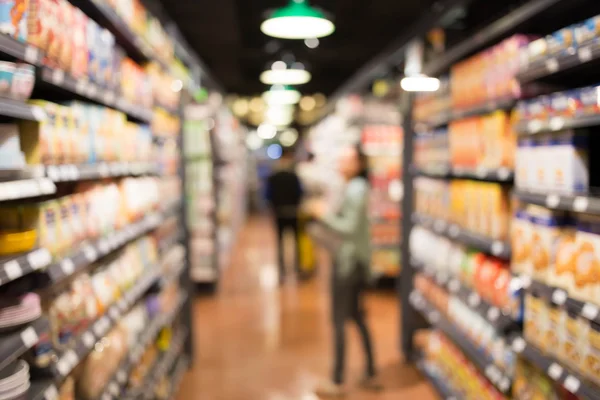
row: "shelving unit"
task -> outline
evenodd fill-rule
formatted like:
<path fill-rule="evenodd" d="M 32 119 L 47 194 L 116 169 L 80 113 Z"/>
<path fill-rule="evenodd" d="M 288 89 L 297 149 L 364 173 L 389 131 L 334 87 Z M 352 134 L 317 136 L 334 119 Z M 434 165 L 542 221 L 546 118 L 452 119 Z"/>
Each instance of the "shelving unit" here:
<path fill-rule="evenodd" d="M 174 394 L 192 358 L 192 331 L 189 232 L 183 227 L 188 205 L 176 188 L 185 184 L 183 130 L 165 129 L 164 119 L 156 128 L 157 114 L 169 114 L 171 122 L 184 120 L 183 107 L 192 97 L 188 90 L 198 87 L 201 68 L 195 55 L 185 54 L 185 62 L 192 71 L 185 78 L 183 90 L 176 105 L 173 97 L 150 92 L 153 102 L 141 101 L 119 86 L 117 79 L 101 78 L 61 65 L 48 54 L 32 45 L 0 34 L 0 58 L 31 64 L 35 67 L 35 98 L 60 102 L 78 100 L 78 104 L 102 106 L 124 113 L 118 115 L 120 126 L 133 122 L 149 126 L 148 158 L 139 150 L 126 154 L 128 144 L 118 148 L 106 139 L 86 142 L 76 142 L 74 133 L 83 126 L 65 119 L 65 135 L 73 135 L 73 154 L 46 155 L 30 160 L 25 168 L 0 170 L 0 207 L 30 206 L 42 202 L 57 204 L 83 188 L 100 187 L 108 182 L 151 182 L 170 188 L 140 212 L 124 216 L 109 226 L 80 226 L 81 221 L 70 215 L 67 223 L 64 213 L 74 210 L 64 206 L 50 223 L 61 223 L 63 231 L 77 227 L 79 235 L 59 250 L 42 241 L 27 251 L 0 257 L 0 288 L 4 300 L 18 300 L 22 294 L 36 291 L 51 299 L 67 294 L 73 280 L 87 274 L 106 272 L 110 263 L 121 263 L 125 254 L 143 242 L 146 247 L 144 254 L 155 261 L 128 259 L 130 269 L 143 268 L 133 274 L 127 287 L 118 287 L 119 295 L 98 308 L 94 317 L 68 332 L 70 339 L 61 337 L 61 344 L 53 337 L 59 329 L 57 317 L 45 308 L 42 317 L 0 334 L 0 372 L 19 359 L 27 361 L 31 369 L 29 390 L 21 396 L 29 400 L 57 400 L 66 385 L 78 385 L 71 374 L 75 369 L 84 370 L 91 354 L 109 343 L 117 325 L 122 326 L 132 312 L 142 310 L 149 320 L 102 390 L 97 399 L 138 398 L 130 386 L 132 374 L 143 361 L 143 355 L 160 340 L 161 355 L 146 378 L 139 395 L 154 399 L 160 381 L 170 380 L 169 393 Z M 136 32 L 108 3 L 101 0 L 71 0 L 71 4 L 79 9 L 93 21 L 113 34 L 124 55 L 140 65 L 154 61 L 165 76 L 183 80 L 172 67 L 175 55 L 165 56 Z M 38 122 L 38 127 L 55 119 L 42 104 L 0 97 L 0 114 L 5 121 L 24 121 Z M 145 306 L 150 298 L 167 300 L 174 289 L 173 307 L 166 309 L 156 308 L 153 315 Z M 177 154 L 172 158 L 161 149 L 162 143 L 175 144 Z M 75 146 L 95 146 L 93 157 L 84 150 L 82 155 L 75 155 Z M 91 293 L 85 295 L 95 299 L 101 289 L 92 285 L 90 276 Z M 130 130 L 113 132 L 124 143 Z M 62 151 L 68 147 L 60 143 L 52 151 Z M 170 331 L 174 332 L 170 341 L 163 338 Z M 114 151 L 108 156 L 97 149 Z M 39 358 L 42 346 L 47 358 Z M 140 67 L 136 73 L 151 74 Z M 125 198 L 112 198 L 117 205 Z M 178 227 L 170 233 L 166 226 Z M 186 44 L 173 49 L 189 48 Z"/>
<path fill-rule="evenodd" d="M 466 31 L 462 41 L 456 41 L 441 54 L 434 55 L 424 64 L 423 73 L 442 78 L 441 94 L 431 102 L 405 92 L 400 105 L 405 133 L 404 164 L 404 196 L 402 214 L 411 218 L 403 218 L 402 263 L 411 266 L 402 277 L 399 292 L 402 309 L 402 351 L 408 358 L 413 359 L 444 399 L 451 395 L 422 364 L 412 337 L 425 327 L 440 331 L 464 353 L 472 364 L 495 386 L 511 398 L 521 399 L 522 393 L 510 392 L 510 382 L 515 381 L 522 387 L 525 379 L 520 368 L 494 371 L 479 349 L 486 344 L 470 346 L 458 326 L 468 326 L 467 319 L 474 312 L 478 324 L 482 320 L 493 329 L 485 332 L 512 345 L 516 366 L 532 365 L 548 378 L 548 390 L 565 390 L 583 399 L 598 399 L 600 389 L 586 378 L 581 368 L 568 367 L 559 353 L 550 355 L 528 342 L 523 333 L 519 309 L 505 309 L 496 305 L 497 297 L 482 296 L 485 290 L 480 283 L 462 279 L 465 263 L 459 276 L 451 274 L 459 263 L 457 249 L 479 250 L 485 262 L 502 263 L 509 268 L 510 293 L 516 305 L 532 294 L 544 304 L 587 324 L 599 324 L 600 304 L 575 299 L 573 293 L 563 287 L 555 287 L 522 274 L 515 263 L 521 249 L 511 249 L 511 234 L 498 235 L 508 240 L 494 240 L 465 229 L 488 212 L 484 211 L 469 219 L 464 216 L 474 208 L 483 207 L 483 202 L 461 209 L 462 204 L 452 203 L 454 209 L 435 208 L 446 200 L 440 187 L 449 188 L 457 180 L 500 186 L 505 190 L 514 182 L 520 186 L 510 191 L 509 201 L 518 200 L 515 204 L 540 206 L 548 210 L 567 211 L 569 216 L 583 214 L 600 215 L 600 197 L 593 186 L 581 193 L 538 188 L 531 190 L 518 179 L 518 155 L 515 166 L 509 163 L 500 168 L 456 168 L 456 165 L 476 165 L 476 156 L 463 164 L 456 146 L 466 143 L 475 136 L 461 135 L 459 120 L 502 110 L 515 112 L 510 118 L 510 131 L 503 131 L 517 142 L 541 144 L 549 135 L 572 129 L 588 128 L 591 136 L 600 125 L 600 117 L 590 108 L 577 106 L 564 113 L 550 99 L 559 99 L 551 92 L 561 90 L 570 93 L 571 89 L 595 84 L 598 80 L 596 68 L 600 59 L 600 46 L 595 39 L 559 51 L 548 48 L 535 62 L 524 63 L 524 56 L 514 65 L 512 82 L 520 85 L 521 91 L 513 98 L 480 102 L 480 106 L 459 108 L 460 100 L 472 103 L 474 98 L 494 95 L 503 89 L 491 80 L 502 77 L 498 68 L 481 79 L 488 91 L 479 91 L 474 78 L 467 83 L 474 85 L 462 98 L 456 64 L 518 32 L 534 33 L 551 41 L 552 33 L 590 18 L 600 11 L 594 4 L 582 0 L 575 3 L 562 0 L 529 0 L 507 5 L 503 15 L 496 10 L 496 21 L 488 21 L 484 29 Z M 455 324 L 440 311 L 416 287 L 419 283 L 441 305 L 449 298 L 465 305 L 469 312 Z M 429 257 L 424 247 L 410 241 L 415 226 L 420 238 L 437 237 L 438 241 L 430 244 L 430 252 L 440 252 Z M 541 115 L 527 109 L 529 98 L 543 94 L 548 103 Z M 488 65 L 495 65 L 508 57 L 493 59 L 493 49 L 472 73 L 476 75 Z M 437 153 L 445 145 L 452 148 L 445 159 Z M 476 131 L 489 140 L 493 133 L 487 128 Z M 507 205 L 507 227 L 515 215 L 511 207 Z M 452 69 L 449 81 L 458 84 L 445 86 L 445 75 Z M 411 249 L 432 262 L 424 264 Z M 454 133 L 456 141 L 448 145 L 449 134 Z M 589 158 L 598 157 L 590 145 Z M 456 186 L 455 195 L 468 186 Z M 418 113 L 413 113 L 415 107 L 424 105 Z M 446 216 L 447 221 L 432 216 Z M 471 153 L 479 150 L 473 145 Z"/>

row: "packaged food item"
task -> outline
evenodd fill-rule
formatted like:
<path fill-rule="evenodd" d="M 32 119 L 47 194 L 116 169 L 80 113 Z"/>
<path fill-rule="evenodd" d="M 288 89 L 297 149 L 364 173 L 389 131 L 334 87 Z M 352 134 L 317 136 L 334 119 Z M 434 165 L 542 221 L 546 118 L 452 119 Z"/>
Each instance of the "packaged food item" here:
<path fill-rule="evenodd" d="M 557 55 L 566 54 L 569 49 L 573 49 L 576 45 L 575 38 L 575 31 L 574 26 L 569 26 L 555 32 L 551 35 L 547 36 L 548 49 L 550 55 Z"/>
<path fill-rule="evenodd" d="M 552 304 L 547 304 L 546 302 L 548 321 L 548 327 L 545 338 L 543 338 L 544 342 L 544 347 L 548 353 L 559 356 L 560 354 L 560 349 L 563 348 L 564 344 L 566 318 L 566 314 L 565 310 Z"/>
<path fill-rule="evenodd" d="M 589 333 L 589 325 L 575 313 L 567 311 L 563 352 L 561 359 L 565 361 L 570 367 L 576 370 L 581 370 L 583 366 L 583 358 L 585 343 L 588 339 Z"/>
<path fill-rule="evenodd" d="M 531 42 L 527 47 L 527 58 L 529 63 L 534 63 L 546 57 L 549 52 L 549 48 L 547 38 L 541 38 Z"/>
<path fill-rule="evenodd" d="M 27 164 L 34 165 L 47 164 L 53 164 L 58 162 L 59 142 L 55 129 L 58 110 L 58 106 L 53 103 L 41 100 L 31 100 L 30 104 L 41 107 L 46 115 L 46 119 L 39 121 L 29 121 L 25 120 L 19 121 L 19 125 L 21 146 L 25 156 Z"/>
<path fill-rule="evenodd" d="M 588 190 L 589 184 L 588 155 L 587 151 L 588 145 L 587 134 L 580 134 L 570 131 L 555 136 L 551 154 L 554 156 L 552 162 L 548 163 L 552 172 L 550 175 L 550 187 L 561 193 L 571 194 L 585 192 Z"/>
<path fill-rule="evenodd" d="M 518 209 L 513 218 L 511 224 L 511 247 L 512 251 L 511 264 L 512 271 L 516 274 L 520 274 L 524 273 L 531 275 L 533 271 L 533 267 L 531 263 L 531 254 L 532 246 L 531 241 L 533 232 L 533 228 L 528 214 L 525 209 Z"/>
<path fill-rule="evenodd" d="M 579 99 L 581 103 L 580 107 L 576 113 L 577 116 L 586 115 L 595 115 L 600 113 L 600 95 L 600 86 L 590 86 L 578 90 L 579 94 Z"/>
<path fill-rule="evenodd" d="M 14 74 L 15 73 L 16 65 L 11 62 L 0 61 L 0 96 L 6 96 L 10 95 L 10 92 Z"/>
<path fill-rule="evenodd" d="M 532 276 L 536 279 L 542 282 L 548 282 L 555 253 L 555 244 L 563 228 L 569 226 L 569 220 L 565 212 L 549 210 L 541 207 L 531 205 L 527 207 L 527 214 L 530 215 L 533 226 L 533 231 L 531 237 L 531 263 L 533 267 Z"/>
<path fill-rule="evenodd" d="M 35 79 L 35 69 L 33 66 L 26 64 L 16 64 L 10 90 L 11 97 L 17 100 L 23 101 L 29 98 L 33 90 Z"/>
<path fill-rule="evenodd" d="M 535 296 L 534 294 L 527 292 L 525 295 L 525 307 L 523 329 L 524 336 L 528 342 L 533 344 L 543 350 L 545 350 L 544 345 L 545 347 L 544 339 L 548 330 L 549 324 L 549 319 L 546 312 L 547 308 L 543 300 Z"/>
<path fill-rule="evenodd" d="M 25 42 L 28 37 L 27 15 L 28 9 L 28 0 L 4 0 L 0 2 L 0 33 L 7 34 L 15 38 L 20 41 Z"/>
<path fill-rule="evenodd" d="M 554 266 L 550 271 L 548 278 L 548 284 L 552 286 L 564 289 L 569 293 L 573 293 L 576 273 L 576 259 L 577 253 L 576 232 L 575 225 L 563 227 L 557 240 L 554 261 Z"/>
<path fill-rule="evenodd" d="M 589 44 L 597 40 L 600 36 L 600 16 L 595 16 L 579 24 L 575 28 L 575 35 L 576 41 L 578 45 Z"/>
<path fill-rule="evenodd" d="M 87 26 L 88 22 L 87 17 L 80 9 L 73 7 L 72 27 L 71 31 L 73 40 L 72 44 L 73 48 L 73 52 L 69 70 L 75 78 L 82 78 L 86 76 L 88 68 L 88 61 L 89 55 L 87 37 Z"/>
<path fill-rule="evenodd" d="M 598 302 L 597 295 L 599 289 L 600 277 L 600 218 L 596 216 L 581 214 L 578 218 L 577 225 L 574 285 L 571 296 L 582 301 Z"/>
<path fill-rule="evenodd" d="M 584 353 L 583 366 L 582 370 L 591 380 L 597 384 L 600 382 L 600 325 L 592 321 L 590 324 L 589 335 L 586 348 Z"/>

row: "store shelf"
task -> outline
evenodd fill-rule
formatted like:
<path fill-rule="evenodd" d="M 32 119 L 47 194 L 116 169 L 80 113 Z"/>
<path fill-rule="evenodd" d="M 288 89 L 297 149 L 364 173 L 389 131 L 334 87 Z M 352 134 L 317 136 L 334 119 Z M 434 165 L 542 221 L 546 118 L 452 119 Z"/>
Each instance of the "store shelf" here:
<path fill-rule="evenodd" d="M 0 34 L 0 53 L 7 55 L 18 60 L 26 62 L 35 65 L 40 65 L 44 55 L 35 47 L 27 44 L 5 34 Z"/>
<path fill-rule="evenodd" d="M 505 99 L 503 100 L 491 100 L 483 104 L 468 108 L 459 110 L 452 110 L 441 114 L 425 121 L 415 121 L 415 124 L 420 124 L 425 125 L 430 128 L 435 128 L 449 124 L 450 122 L 475 116 L 487 114 L 499 110 L 511 110 L 516 104 L 516 99 Z"/>
<path fill-rule="evenodd" d="M 596 41 L 591 41 L 590 43 L 582 45 L 578 45 L 577 49 L 570 52 L 566 52 L 561 55 L 544 59 L 531 64 L 524 69 L 517 75 L 517 79 L 522 83 L 530 82 L 570 70 L 585 64 L 598 61 L 600 58 L 600 44 Z"/>
<path fill-rule="evenodd" d="M 553 287 L 532 279 L 528 276 L 522 275 L 519 279 L 521 280 L 521 284 L 524 289 L 529 292 L 551 304 L 561 307 L 572 313 L 580 316 L 590 321 L 600 324 L 600 305 L 582 301 L 570 297 L 564 289 Z"/>
<path fill-rule="evenodd" d="M 169 372 L 174 366 L 177 359 L 180 356 L 184 346 L 185 340 L 188 334 L 187 330 L 180 331 L 176 337 L 172 339 L 169 348 L 161 358 L 154 366 L 148 375 L 143 386 L 145 389 L 142 394 L 143 398 L 147 399 L 152 398 L 157 384 L 163 377 L 166 377 Z"/>
<path fill-rule="evenodd" d="M 51 367 L 53 374 L 59 382 L 68 376 L 71 372 L 92 350 L 95 346 L 120 320 L 122 315 L 128 311 L 147 291 L 157 280 L 161 272 L 158 267 L 152 267 L 117 303 L 110 307 L 104 315 L 100 317 L 94 322 L 90 324 L 89 328 L 78 337 L 72 347 L 58 355 L 56 362 Z"/>
<path fill-rule="evenodd" d="M 584 213 L 596 214 L 600 214 L 600 197 L 585 195 L 586 194 L 578 195 L 548 194 L 526 191 L 524 190 L 515 190 L 514 193 L 520 200 L 526 203 L 540 205 L 547 208 L 561 210 Z"/>
<path fill-rule="evenodd" d="M 35 380 L 31 381 L 31 385 L 26 396 L 26 400 L 55 400 L 59 399 L 57 387 L 53 380 L 49 379 L 45 379 L 43 380 Z"/>
<path fill-rule="evenodd" d="M 532 135 L 540 133 L 564 131 L 562 130 L 599 126 L 600 124 L 600 115 L 583 115 L 585 116 L 565 117 L 556 116 L 546 120 L 535 119 L 517 122 L 514 126 L 516 132 L 522 135 Z"/>
<path fill-rule="evenodd" d="M 61 70 L 47 67 L 42 67 L 38 77 L 38 80 L 63 91 L 100 104 L 120 110 L 129 116 L 137 120 L 148 123 L 152 120 L 152 110 L 139 106 L 130 103 L 118 94 L 115 90 L 104 88 L 86 79 L 78 79 Z"/>
<path fill-rule="evenodd" d="M 413 213 L 412 218 L 413 223 L 424 227 L 433 231 L 438 234 L 442 235 L 471 247 L 482 251 L 503 259 L 510 259 L 511 253 L 510 244 L 504 241 L 492 239 L 466 230 L 455 224 L 451 224 L 445 221 L 421 214 L 417 213 Z"/>
<path fill-rule="evenodd" d="M 24 102 L 2 97 L 0 97 L 0 115 L 7 117 L 16 118 L 21 120 L 42 121 L 46 118 L 46 113 L 39 107 L 30 105 Z M 0 34 L 0 38 L 6 35 Z"/>
<path fill-rule="evenodd" d="M 131 390 L 124 396 L 122 395 L 128 383 L 130 374 L 133 369 L 139 362 L 145 350 L 158 335 L 162 328 L 171 325 L 181 310 L 188 296 L 181 293 L 177 306 L 165 314 L 161 314 L 153 318 L 147 328 L 139 339 L 135 348 L 130 351 L 119 367 L 117 371 L 107 385 L 105 391 L 99 398 L 105 400 L 128 398 L 135 398 L 141 394 L 145 389 L 143 386 L 135 390 Z"/>
<path fill-rule="evenodd" d="M 0 259 L 0 286 L 4 285 L 21 277 L 42 269 L 50 265 L 52 258 L 50 253 L 46 248 L 41 248 L 19 255 Z"/>
<path fill-rule="evenodd" d="M 517 330 L 520 328 L 518 323 L 512 319 L 512 317 L 503 310 L 491 304 L 484 299 L 476 292 L 463 284 L 457 279 L 444 272 L 436 271 L 436 269 L 421 262 L 415 259 L 411 259 L 411 264 L 414 269 L 420 271 L 441 286 L 447 289 L 453 295 L 459 299 L 473 311 L 477 313 L 492 325 L 497 332 L 504 333 Z"/>
<path fill-rule="evenodd" d="M 63 182 L 102 179 L 110 177 L 133 176 L 138 176 L 148 174 L 156 174 L 158 170 L 156 163 L 136 162 L 101 162 L 103 163 L 74 165 L 72 164 L 56 165 L 52 165 L 44 167 L 45 175 L 54 182 Z"/>
<path fill-rule="evenodd" d="M 506 183 L 511 183 L 514 179 L 514 172 L 507 168 L 490 169 L 486 168 L 468 169 L 455 167 L 453 168 L 419 169 L 415 170 L 415 175 L 444 179 L 468 179 L 493 182 Z"/>
<path fill-rule="evenodd" d="M 51 285 L 62 281 L 77 272 L 129 242 L 143 235 L 159 226 L 164 219 L 164 215 L 155 213 L 149 215 L 137 222 L 131 224 L 124 228 L 109 234 L 91 243 L 82 246 L 70 256 L 52 264 L 42 273 L 43 285 Z"/>
<path fill-rule="evenodd" d="M 461 396 L 455 393 L 448 385 L 433 374 L 429 372 L 428 368 L 425 360 L 419 360 L 416 364 L 417 368 L 428 380 L 432 384 L 441 400 L 457 400 L 461 398 Z"/>
<path fill-rule="evenodd" d="M 23 179 L 6 181 L 0 182 L 0 201 L 8 201 L 43 196 L 56 193 L 56 187 L 52 180 L 45 178 L 36 178 L 34 179 Z"/>
<path fill-rule="evenodd" d="M 171 389 L 169 394 L 168 399 L 174 399 L 176 394 L 185 375 L 189 367 L 189 360 L 185 357 L 181 357 L 177 363 L 170 380 L 171 382 Z"/>
<path fill-rule="evenodd" d="M 410 302 L 426 319 L 430 324 L 445 333 L 462 351 L 472 362 L 475 367 L 499 390 L 505 394 L 510 393 L 511 381 L 511 377 L 499 368 L 490 357 L 479 350 L 476 345 L 472 343 L 464 333 L 459 330 L 422 296 L 418 291 L 414 290 L 409 297 Z"/>
<path fill-rule="evenodd" d="M 45 318 L 40 318 L 30 324 L 13 332 L 4 334 L 0 334 L 0 370 L 5 368 L 18 358 L 24 354 L 36 344 L 40 335 L 49 330 L 49 321 Z"/>
<path fill-rule="evenodd" d="M 574 372 L 568 368 L 561 362 L 557 360 L 553 357 L 545 354 L 535 346 L 527 342 L 521 337 L 515 337 L 512 341 L 511 345 L 513 350 L 522 357 L 526 359 L 542 371 L 545 371 L 550 378 L 560 384 L 571 393 L 583 399 L 592 400 L 600 400 L 600 387 L 593 384 L 588 381 L 579 374 Z"/>

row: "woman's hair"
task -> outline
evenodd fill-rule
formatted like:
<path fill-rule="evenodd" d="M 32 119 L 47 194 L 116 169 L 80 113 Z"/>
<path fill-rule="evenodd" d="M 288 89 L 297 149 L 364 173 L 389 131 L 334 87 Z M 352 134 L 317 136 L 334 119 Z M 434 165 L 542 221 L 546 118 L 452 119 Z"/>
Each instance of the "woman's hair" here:
<path fill-rule="evenodd" d="M 363 177 L 368 183 L 369 177 L 369 173 L 368 158 L 365 153 L 364 154 L 361 144 L 356 144 L 355 149 L 360 167 L 359 171 L 357 175 L 358 176 Z"/>

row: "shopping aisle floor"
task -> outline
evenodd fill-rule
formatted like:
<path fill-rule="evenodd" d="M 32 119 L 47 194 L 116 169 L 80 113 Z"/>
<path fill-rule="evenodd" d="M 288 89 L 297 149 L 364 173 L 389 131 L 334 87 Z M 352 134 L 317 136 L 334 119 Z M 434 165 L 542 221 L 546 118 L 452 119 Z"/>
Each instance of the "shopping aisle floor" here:
<path fill-rule="evenodd" d="M 242 233 L 234 254 L 232 266 L 223 273 L 221 286 L 216 295 L 198 298 L 194 305 L 195 355 L 193 368 L 185 377 L 177 400 L 318 400 L 310 391 L 319 379 L 330 375 L 332 359 L 332 335 L 329 319 L 328 270 L 323 267 L 318 276 L 307 282 L 297 284 L 290 278 L 281 289 L 277 284 L 275 257 L 275 236 L 267 218 L 253 218 L 247 224 Z M 386 294 L 376 293 L 368 295 L 367 312 L 375 344 L 377 362 L 385 388 L 383 392 L 375 394 L 359 390 L 355 385 L 361 375 L 363 358 L 356 329 L 348 326 L 347 373 L 348 400 L 435 399 L 434 393 L 414 368 L 403 365 L 399 359 L 397 332 L 398 308 L 392 292 Z"/>

